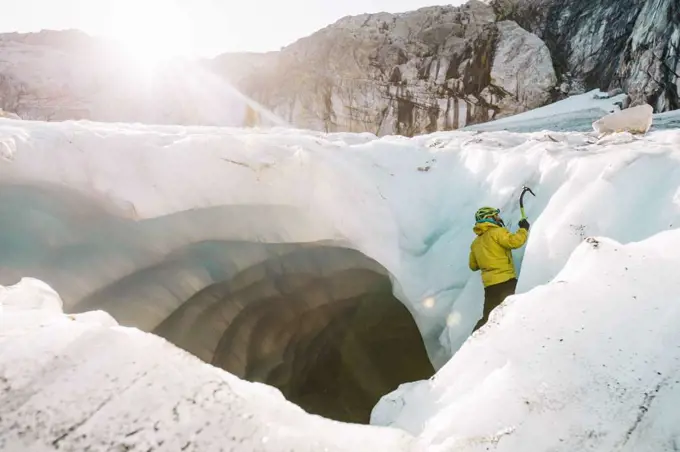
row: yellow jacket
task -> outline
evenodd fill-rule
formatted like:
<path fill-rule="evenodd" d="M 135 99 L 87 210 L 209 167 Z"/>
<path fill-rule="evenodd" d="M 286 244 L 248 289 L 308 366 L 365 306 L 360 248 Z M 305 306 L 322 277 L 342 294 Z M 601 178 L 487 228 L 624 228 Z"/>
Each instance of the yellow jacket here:
<path fill-rule="evenodd" d="M 469 261 L 469 266 L 472 271 L 482 270 L 482 281 L 485 287 L 502 283 L 517 277 L 512 258 L 511 250 L 519 248 L 525 244 L 528 236 L 528 230 L 520 229 L 514 234 L 504 228 L 492 223 L 477 223 L 473 229 L 477 236 L 471 246 Z"/>

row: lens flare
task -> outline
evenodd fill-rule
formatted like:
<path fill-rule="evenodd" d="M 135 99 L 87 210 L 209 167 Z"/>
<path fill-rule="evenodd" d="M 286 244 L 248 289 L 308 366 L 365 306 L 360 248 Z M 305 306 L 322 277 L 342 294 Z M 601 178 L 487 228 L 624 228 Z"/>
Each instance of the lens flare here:
<path fill-rule="evenodd" d="M 156 67 L 158 63 L 182 56 L 191 56 L 193 52 L 191 25 L 185 13 L 173 0 L 122 0 L 115 5 L 111 20 L 113 37 L 136 62 L 143 66 Z"/>

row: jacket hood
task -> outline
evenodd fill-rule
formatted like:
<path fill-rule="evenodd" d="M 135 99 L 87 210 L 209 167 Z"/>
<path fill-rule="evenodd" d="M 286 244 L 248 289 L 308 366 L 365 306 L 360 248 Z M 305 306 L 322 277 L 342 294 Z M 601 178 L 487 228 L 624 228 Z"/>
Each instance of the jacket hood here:
<path fill-rule="evenodd" d="M 500 226 L 490 222 L 482 222 L 480 223 L 476 223 L 473 229 L 474 233 L 478 236 L 482 235 L 489 230 L 495 228 L 499 228 Z"/>

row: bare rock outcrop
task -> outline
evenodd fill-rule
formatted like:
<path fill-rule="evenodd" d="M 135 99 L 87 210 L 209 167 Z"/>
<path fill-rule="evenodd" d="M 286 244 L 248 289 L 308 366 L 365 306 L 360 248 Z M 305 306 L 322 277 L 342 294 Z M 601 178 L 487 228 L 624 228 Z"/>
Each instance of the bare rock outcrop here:
<path fill-rule="evenodd" d="M 295 126 L 332 132 L 345 131 L 411 135 L 440 130 L 452 130 L 538 107 L 550 101 L 551 92 L 557 81 L 548 48 L 539 38 L 511 21 L 496 22 L 496 16 L 489 5 L 473 0 L 461 7 L 443 6 L 430 7 L 403 14 L 370 14 L 346 18 L 278 52 L 265 55 L 222 55 L 213 65 L 247 94 Z M 244 67 L 257 68 L 244 76 Z"/>

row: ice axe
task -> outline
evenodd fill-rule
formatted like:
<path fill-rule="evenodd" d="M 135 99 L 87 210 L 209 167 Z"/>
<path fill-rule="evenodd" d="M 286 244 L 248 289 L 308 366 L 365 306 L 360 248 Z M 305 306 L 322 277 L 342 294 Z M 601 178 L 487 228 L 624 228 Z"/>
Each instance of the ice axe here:
<path fill-rule="evenodd" d="M 527 192 L 534 196 L 535 197 L 536 196 L 532 189 L 526 186 L 523 186 L 519 202 L 520 203 L 521 219 L 523 220 L 527 218 L 525 213 L 524 206 L 524 197 Z"/>

